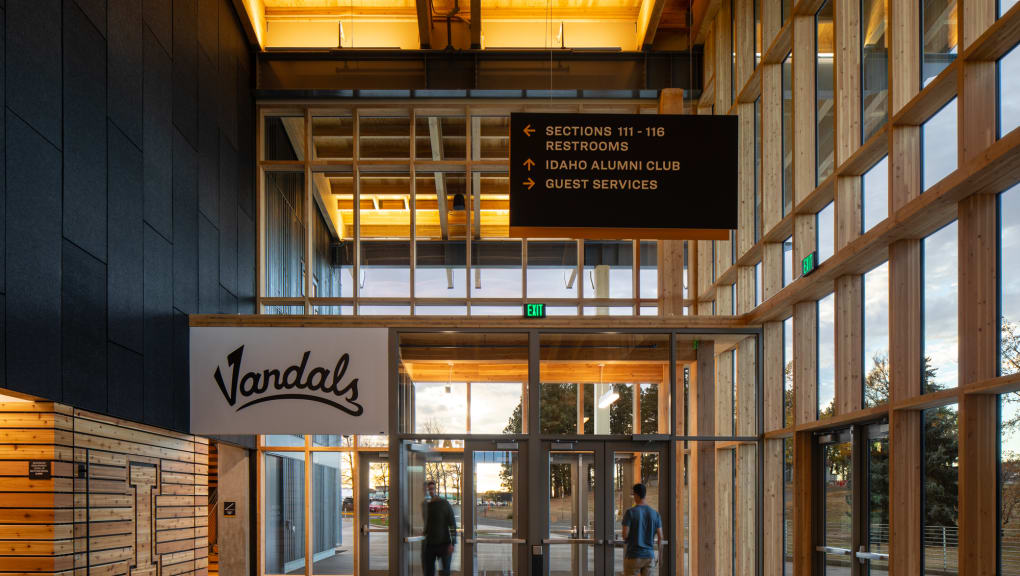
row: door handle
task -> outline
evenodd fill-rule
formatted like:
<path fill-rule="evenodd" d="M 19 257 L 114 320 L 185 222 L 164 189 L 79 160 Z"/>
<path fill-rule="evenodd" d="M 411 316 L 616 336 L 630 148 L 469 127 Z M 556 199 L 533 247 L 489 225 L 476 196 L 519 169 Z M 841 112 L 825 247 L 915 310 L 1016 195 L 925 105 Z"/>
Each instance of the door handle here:
<path fill-rule="evenodd" d="M 362 535 L 368 535 L 369 533 L 369 525 L 367 524 L 363 524 L 362 527 L 361 531 Z"/>
<path fill-rule="evenodd" d="M 852 555 L 851 550 L 842 548 L 827 546 L 817 546 L 815 551 L 821 552 L 827 554 L 848 556 Z"/>
<path fill-rule="evenodd" d="M 861 564 L 864 564 L 868 561 L 888 561 L 890 555 L 881 553 L 868 552 L 862 544 L 855 554 Z"/>

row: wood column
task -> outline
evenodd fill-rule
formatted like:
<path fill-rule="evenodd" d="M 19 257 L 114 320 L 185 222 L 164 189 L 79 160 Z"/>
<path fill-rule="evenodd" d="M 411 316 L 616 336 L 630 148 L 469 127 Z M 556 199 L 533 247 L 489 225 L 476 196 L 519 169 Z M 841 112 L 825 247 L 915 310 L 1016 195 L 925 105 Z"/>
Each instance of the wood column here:
<path fill-rule="evenodd" d="M 814 569 L 815 549 L 818 544 L 817 507 L 823 505 L 817 491 L 815 479 L 817 464 L 817 455 L 813 434 L 809 432 L 797 432 L 794 436 L 794 465 L 793 561 L 794 575 L 799 576 L 809 576 L 817 573 Z"/>
<path fill-rule="evenodd" d="M 998 251 L 997 198 L 993 195 L 973 195 L 959 203 L 959 339 L 960 385 L 963 390 L 980 381 L 997 376 L 999 319 L 998 314 Z M 998 428 L 998 396 L 993 394 L 962 394 L 959 403 L 959 555 L 960 575 L 995 575 L 998 543 L 997 502 Z"/>
<path fill-rule="evenodd" d="M 835 369 L 836 373 L 835 392 L 835 415 L 847 414 L 862 408 L 863 384 L 862 370 L 863 366 L 863 284 L 861 275 L 848 275 L 837 278 L 835 294 Z"/>
<path fill-rule="evenodd" d="M 715 447 L 712 442 L 693 442 L 689 455 L 689 481 L 690 503 L 689 520 L 690 526 L 689 547 L 691 576 L 715 576 L 716 527 L 715 518 L 715 470 L 716 460 Z M 700 343 L 697 353 L 697 363 L 690 385 L 689 397 L 691 401 L 689 430 L 691 434 L 711 436 L 715 434 L 715 358 L 714 341 L 705 341 Z"/>
<path fill-rule="evenodd" d="M 921 574 L 921 481 L 922 477 L 921 412 L 914 410 L 895 410 L 890 413 L 889 431 L 890 543 L 890 573 L 895 574 Z M 921 299 L 920 239 L 898 241 L 890 246 L 889 268 L 890 272 L 890 401 L 894 403 L 919 396 L 921 388 Z"/>
<path fill-rule="evenodd" d="M 754 574 L 757 551 L 756 499 L 758 487 L 757 445 L 748 443 L 736 446 L 736 467 L 734 512 L 736 528 L 735 532 L 736 550 L 735 574 Z M 756 386 L 757 340 L 751 336 L 740 341 L 737 346 L 736 403 L 736 434 L 742 436 L 757 436 L 756 415 L 758 402 Z"/>
<path fill-rule="evenodd" d="M 659 286 L 659 304 L 660 314 L 664 316 L 682 316 L 684 303 L 683 292 L 684 280 L 683 276 L 684 266 L 684 240 L 663 240 L 658 242 Z M 658 106 L 658 114 L 684 114 L 684 89 L 668 88 L 661 91 Z M 695 284 L 689 283 L 692 292 Z"/>
<path fill-rule="evenodd" d="M 794 366 L 794 412 L 796 425 L 817 421 L 817 317 L 817 302 L 801 302 L 794 306 L 793 322 L 794 326 L 793 344 L 795 361 Z M 795 460 L 797 467 L 801 467 L 800 460 Z"/>

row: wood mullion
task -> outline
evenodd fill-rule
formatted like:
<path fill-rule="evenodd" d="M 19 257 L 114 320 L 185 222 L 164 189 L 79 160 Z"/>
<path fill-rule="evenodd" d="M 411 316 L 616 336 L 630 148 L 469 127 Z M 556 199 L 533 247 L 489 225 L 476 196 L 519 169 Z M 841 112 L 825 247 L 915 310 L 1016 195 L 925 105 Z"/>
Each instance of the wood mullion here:
<path fill-rule="evenodd" d="M 997 376 L 999 367 L 998 346 L 999 331 L 998 286 L 999 267 L 998 200 L 994 195 L 981 194 L 967 197 L 959 206 L 959 275 L 960 389 L 964 390 L 973 385 Z M 959 441 L 959 559 L 960 573 L 965 576 L 995 573 L 998 541 L 997 491 L 990 489 L 998 484 L 999 400 L 995 395 L 961 395 L 958 407 Z"/>

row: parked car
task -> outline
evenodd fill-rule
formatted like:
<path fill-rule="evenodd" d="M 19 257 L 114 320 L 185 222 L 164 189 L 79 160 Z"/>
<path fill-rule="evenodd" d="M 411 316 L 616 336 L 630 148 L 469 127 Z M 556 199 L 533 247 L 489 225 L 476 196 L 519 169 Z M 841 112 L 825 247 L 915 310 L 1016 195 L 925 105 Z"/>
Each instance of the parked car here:
<path fill-rule="evenodd" d="M 369 504 L 369 513 L 379 513 L 388 511 L 388 506 L 387 502 L 380 500 L 372 500 Z"/>
<path fill-rule="evenodd" d="M 352 497 L 345 497 L 342 502 L 342 512 L 354 512 L 354 502 Z"/>

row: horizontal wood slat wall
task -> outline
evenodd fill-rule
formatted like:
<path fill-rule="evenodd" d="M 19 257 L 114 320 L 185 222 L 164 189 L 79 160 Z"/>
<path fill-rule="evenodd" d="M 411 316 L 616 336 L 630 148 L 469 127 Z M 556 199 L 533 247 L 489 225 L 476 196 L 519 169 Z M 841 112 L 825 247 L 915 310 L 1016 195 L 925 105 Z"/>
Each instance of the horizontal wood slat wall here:
<path fill-rule="evenodd" d="M 47 402 L 0 402 L 0 576 L 58 575 L 67 576 L 148 576 L 207 575 L 208 546 L 208 440 L 140 425 Z M 42 460 L 50 463 L 51 479 L 28 479 L 29 460 Z"/>

